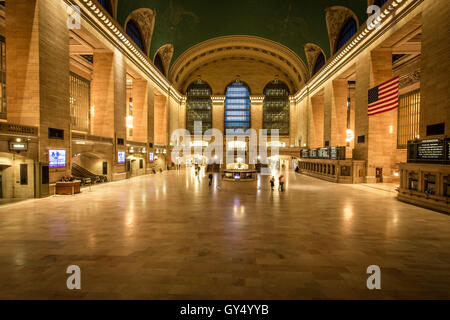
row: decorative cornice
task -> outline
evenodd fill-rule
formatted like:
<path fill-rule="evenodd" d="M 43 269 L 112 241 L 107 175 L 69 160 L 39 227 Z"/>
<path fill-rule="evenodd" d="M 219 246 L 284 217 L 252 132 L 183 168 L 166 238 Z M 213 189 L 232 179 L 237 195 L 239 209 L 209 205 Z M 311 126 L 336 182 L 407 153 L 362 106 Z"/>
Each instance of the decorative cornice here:
<path fill-rule="evenodd" d="M 182 97 L 178 92 L 157 69 L 145 53 L 135 46 L 133 41 L 128 36 L 121 26 L 99 5 L 97 1 L 93 0 L 64 0 L 70 5 L 76 5 L 80 7 L 82 16 L 85 20 L 93 22 L 93 26 L 105 36 L 115 43 L 117 48 L 121 50 L 145 73 L 166 93 L 173 96 L 179 103 Z"/>
<path fill-rule="evenodd" d="M 183 90 L 182 87 L 184 83 L 195 71 L 199 67 L 211 62 L 227 58 L 230 59 L 251 59 L 269 63 L 276 67 L 281 68 L 287 74 L 287 78 L 292 81 L 291 86 L 294 91 L 302 87 L 309 77 L 307 67 L 301 58 L 294 52 L 290 49 L 276 42 L 263 38 L 252 36 L 226 36 L 205 41 L 192 47 L 186 51 L 176 60 L 171 69 L 169 74 L 169 78 L 179 90 Z"/>
<path fill-rule="evenodd" d="M 364 24 L 353 37 L 347 43 L 347 45 L 342 48 L 326 63 L 325 67 L 320 70 L 295 96 L 297 103 L 301 102 L 307 94 L 317 88 L 332 76 L 336 71 L 336 69 L 340 69 L 360 52 L 374 41 L 378 37 L 382 35 L 390 24 L 395 23 L 394 19 L 399 19 L 399 17 L 404 11 L 407 5 L 418 4 L 424 0 L 391 0 L 391 2 L 384 4 L 380 17 L 369 25 Z M 380 28 L 376 28 L 376 23 L 380 23 Z"/>

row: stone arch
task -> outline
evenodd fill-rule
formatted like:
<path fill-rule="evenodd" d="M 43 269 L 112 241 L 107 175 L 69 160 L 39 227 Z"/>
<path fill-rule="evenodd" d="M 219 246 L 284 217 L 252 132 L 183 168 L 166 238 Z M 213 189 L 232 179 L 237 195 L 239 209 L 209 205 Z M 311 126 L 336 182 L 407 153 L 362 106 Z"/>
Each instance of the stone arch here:
<path fill-rule="evenodd" d="M 356 22 L 357 28 L 359 28 L 359 20 L 355 13 L 351 10 L 345 7 L 341 6 L 333 6 L 326 9 L 326 22 L 329 38 L 331 56 L 333 56 L 336 49 L 337 41 L 341 31 L 347 21 L 352 17 Z"/>
<path fill-rule="evenodd" d="M 106 8 L 104 8 L 111 17 L 117 20 L 117 15 L 118 1 L 120 0 L 105 0 L 110 8 L 111 12 Z"/>
<path fill-rule="evenodd" d="M 130 13 L 125 21 L 124 28 L 126 31 L 126 27 L 129 21 L 132 20 L 137 24 L 141 32 L 142 37 L 144 42 L 145 52 L 148 56 L 149 55 L 152 37 L 153 36 L 155 21 L 156 12 L 154 10 L 147 8 L 141 8 L 137 9 Z"/>
<path fill-rule="evenodd" d="M 318 58 L 321 52 L 324 56 L 326 60 L 326 55 L 323 49 L 317 45 L 312 43 L 308 43 L 304 46 L 305 54 L 307 59 L 309 70 L 309 74 L 311 78 L 314 74 L 313 75 L 315 65 Z"/>
<path fill-rule="evenodd" d="M 156 52 L 153 59 L 154 62 L 157 57 L 157 55 L 159 55 L 162 61 L 162 62 L 164 69 L 164 74 L 167 78 L 169 72 L 170 66 L 170 64 L 172 60 L 174 52 L 174 46 L 171 44 L 166 44 L 162 46 L 161 46 Z"/>
<path fill-rule="evenodd" d="M 214 95 L 222 95 L 224 87 L 239 74 L 252 89 L 252 95 L 262 95 L 264 87 L 277 74 L 289 87 L 291 92 L 296 92 L 304 86 L 309 77 L 308 69 L 302 59 L 290 49 L 274 41 L 254 36 L 226 36 L 208 40 L 194 46 L 184 52 L 174 63 L 170 70 L 169 79 L 180 92 L 185 92 L 188 85 L 200 75 L 211 85 Z"/>

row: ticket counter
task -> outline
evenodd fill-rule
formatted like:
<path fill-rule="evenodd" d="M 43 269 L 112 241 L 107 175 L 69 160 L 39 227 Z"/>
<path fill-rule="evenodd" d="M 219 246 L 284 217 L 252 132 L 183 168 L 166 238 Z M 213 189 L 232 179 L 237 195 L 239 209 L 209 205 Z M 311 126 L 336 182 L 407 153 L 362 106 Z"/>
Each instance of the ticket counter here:
<path fill-rule="evenodd" d="M 81 181 L 73 181 L 69 182 L 57 182 L 56 185 L 56 189 L 55 193 L 59 195 L 64 195 L 71 194 L 69 195 L 77 194 L 81 192 Z"/>

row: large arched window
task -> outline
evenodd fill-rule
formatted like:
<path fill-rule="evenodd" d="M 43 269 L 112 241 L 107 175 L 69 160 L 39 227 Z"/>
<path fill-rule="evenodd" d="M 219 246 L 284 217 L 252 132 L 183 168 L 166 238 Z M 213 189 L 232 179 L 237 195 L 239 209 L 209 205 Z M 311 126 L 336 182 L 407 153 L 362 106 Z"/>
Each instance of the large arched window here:
<path fill-rule="evenodd" d="M 284 83 L 278 80 L 274 80 L 267 85 L 264 90 L 263 122 L 263 129 L 267 129 L 269 135 L 273 129 L 279 129 L 279 136 L 288 136 L 289 134 L 290 121 L 289 102 L 289 96 L 290 92 L 288 86 Z"/>
<path fill-rule="evenodd" d="M 236 81 L 228 86 L 226 90 L 225 115 L 225 130 L 226 134 L 243 134 L 248 129 L 250 129 L 250 91 L 248 86 L 244 83 L 240 81 Z"/>
<path fill-rule="evenodd" d="M 154 60 L 154 63 L 156 67 L 161 73 L 165 75 L 165 71 L 162 59 L 160 54 L 158 53 L 157 53 Z"/>
<path fill-rule="evenodd" d="M 144 43 L 141 32 L 137 23 L 133 20 L 129 20 L 126 27 L 126 32 L 127 34 L 143 52 L 145 52 L 145 48 Z"/>
<path fill-rule="evenodd" d="M 335 53 L 347 43 L 353 36 L 357 31 L 357 24 L 355 20 L 356 19 L 350 18 L 344 25 L 339 35 L 334 53 Z"/>
<path fill-rule="evenodd" d="M 99 4 L 112 16 L 113 16 L 113 12 L 112 7 L 111 0 L 98 0 Z"/>
<path fill-rule="evenodd" d="M 323 53 L 321 52 L 317 58 L 315 63 L 313 71 L 313 75 L 317 73 L 325 64 L 325 57 Z"/>
<path fill-rule="evenodd" d="M 201 80 L 197 80 L 188 87 L 187 92 L 186 120 L 186 128 L 193 136 L 195 122 L 202 122 L 202 133 L 212 128 L 212 102 L 211 97 L 212 91 L 209 85 Z"/>

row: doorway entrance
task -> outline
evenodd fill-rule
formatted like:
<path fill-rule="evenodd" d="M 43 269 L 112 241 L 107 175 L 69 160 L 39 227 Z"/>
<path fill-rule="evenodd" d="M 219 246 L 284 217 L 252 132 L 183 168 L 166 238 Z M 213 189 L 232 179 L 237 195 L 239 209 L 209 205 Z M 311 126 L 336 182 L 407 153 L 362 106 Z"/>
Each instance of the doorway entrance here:
<path fill-rule="evenodd" d="M 383 183 L 383 169 L 381 168 L 376 168 L 376 183 Z"/>

